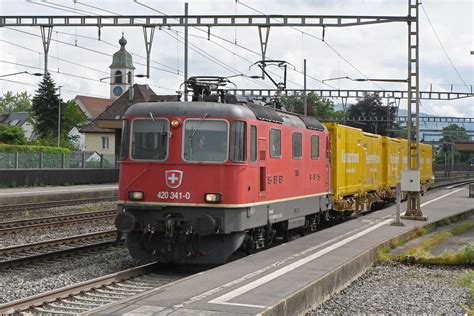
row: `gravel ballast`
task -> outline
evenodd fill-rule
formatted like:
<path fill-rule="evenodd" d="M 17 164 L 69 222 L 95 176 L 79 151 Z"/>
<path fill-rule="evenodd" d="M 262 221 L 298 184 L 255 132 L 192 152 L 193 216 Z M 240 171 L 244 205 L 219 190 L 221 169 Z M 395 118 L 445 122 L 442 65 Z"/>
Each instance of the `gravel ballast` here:
<path fill-rule="evenodd" d="M 0 304 L 30 296 L 95 278 L 123 270 L 140 265 L 139 262 L 131 258 L 126 248 L 122 247 L 113 247 L 108 250 L 104 250 L 99 253 L 86 253 L 62 259 L 27 265 L 20 268 L 5 269 L 0 271 Z"/>
<path fill-rule="evenodd" d="M 425 314 L 441 314 L 458 315 L 466 313 L 461 306 L 468 303 L 468 289 L 458 286 L 457 281 L 470 270 L 463 268 L 408 265 L 392 262 L 377 265 L 370 269 L 362 276 L 346 288 L 312 311 L 310 315 L 333 314 Z"/>
<path fill-rule="evenodd" d="M 0 211 L 0 222 L 21 220 L 34 218 L 49 217 L 55 216 L 97 211 L 106 210 L 117 209 L 117 202 L 111 201 L 109 202 L 103 202 L 85 203 L 77 205 L 63 206 L 54 207 L 48 208 L 26 210 L 6 211 Z"/>
<path fill-rule="evenodd" d="M 21 233 L 14 233 L 1 236 L 0 241 L 0 248 L 10 247 L 13 246 L 27 244 L 68 237 L 93 233 L 95 232 L 110 231 L 116 229 L 112 220 L 103 219 L 93 222 L 78 223 L 52 228 L 43 228 L 36 230 L 21 231 Z"/>

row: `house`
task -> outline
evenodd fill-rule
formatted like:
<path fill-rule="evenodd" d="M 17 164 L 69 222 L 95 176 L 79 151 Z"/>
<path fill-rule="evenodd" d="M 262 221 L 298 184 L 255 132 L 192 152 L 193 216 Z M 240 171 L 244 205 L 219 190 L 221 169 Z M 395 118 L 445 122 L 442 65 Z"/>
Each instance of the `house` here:
<path fill-rule="evenodd" d="M 119 154 L 120 150 L 121 134 L 123 116 L 130 106 L 136 103 L 143 102 L 156 102 L 175 101 L 179 101 L 180 95 L 158 95 L 147 85 L 134 84 L 133 86 L 124 93 L 116 100 L 103 112 L 98 116 L 94 122 L 96 126 L 93 128 L 112 130 L 115 135 L 115 144 L 113 145 L 115 149 L 115 154 Z"/>
<path fill-rule="evenodd" d="M 95 124 L 94 121 L 98 115 L 104 111 L 114 101 L 110 99 L 85 96 L 77 95 L 74 100 L 87 119 L 85 124 L 79 131 L 80 141 L 79 139 L 80 148 L 84 151 L 95 151 L 100 154 L 114 154 L 115 150 L 114 146 L 115 140 L 114 130 L 98 128 Z"/>
<path fill-rule="evenodd" d="M 23 130 L 28 143 L 32 141 L 34 136 L 32 123 L 28 120 L 29 116 L 29 112 L 12 112 L 0 115 L 0 124 L 7 124 L 13 126 L 22 128 Z"/>

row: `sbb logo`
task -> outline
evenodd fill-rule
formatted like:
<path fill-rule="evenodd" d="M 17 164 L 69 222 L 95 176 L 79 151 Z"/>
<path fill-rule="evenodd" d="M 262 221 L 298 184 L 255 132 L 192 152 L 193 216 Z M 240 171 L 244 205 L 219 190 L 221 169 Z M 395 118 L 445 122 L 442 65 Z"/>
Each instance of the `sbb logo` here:
<path fill-rule="evenodd" d="M 183 171 L 177 170 L 167 170 L 169 171 L 165 171 L 165 175 L 166 185 L 170 188 L 177 188 L 181 185 L 183 177 Z"/>

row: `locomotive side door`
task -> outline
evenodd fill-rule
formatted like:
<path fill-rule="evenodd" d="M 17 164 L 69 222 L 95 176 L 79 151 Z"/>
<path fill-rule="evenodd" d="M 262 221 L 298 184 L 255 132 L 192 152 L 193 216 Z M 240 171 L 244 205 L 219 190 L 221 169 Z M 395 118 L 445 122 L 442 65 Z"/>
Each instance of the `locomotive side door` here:
<path fill-rule="evenodd" d="M 258 138 L 258 155 L 259 177 L 259 197 L 265 197 L 266 195 L 266 180 L 267 168 L 266 164 L 267 146 L 267 139 L 265 138 Z"/>

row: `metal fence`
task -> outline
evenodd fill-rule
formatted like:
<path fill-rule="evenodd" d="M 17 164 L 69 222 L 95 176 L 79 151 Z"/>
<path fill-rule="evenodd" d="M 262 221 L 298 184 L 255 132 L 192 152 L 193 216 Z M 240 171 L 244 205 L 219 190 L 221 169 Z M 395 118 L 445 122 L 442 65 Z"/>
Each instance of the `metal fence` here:
<path fill-rule="evenodd" d="M 109 169 L 118 168 L 118 155 L 102 155 L 95 152 L 74 152 L 69 154 L 47 153 L 34 153 L 12 152 L 0 152 L 0 169 L 64 169 L 91 168 Z"/>

